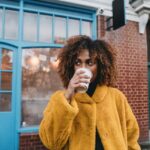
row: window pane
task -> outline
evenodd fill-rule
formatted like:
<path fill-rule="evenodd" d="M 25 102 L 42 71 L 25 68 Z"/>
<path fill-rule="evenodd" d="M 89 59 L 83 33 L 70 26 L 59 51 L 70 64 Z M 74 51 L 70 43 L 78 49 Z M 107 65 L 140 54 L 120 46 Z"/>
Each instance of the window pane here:
<path fill-rule="evenodd" d="M 2 38 L 2 13 L 3 15 L 2 11 L 3 12 L 1 8 L 0 10 L 0 38 Z"/>
<path fill-rule="evenodd" d="M 59 52 L 59 49 L 41 48 L 33 49 L 24 49 L 23 51 L 22 60 L 22 126 L 38 125 L 40 122 L 42 118 L 43 111 L 48 102 L 50 95 L 55 91 L 63 88 L 62 84 L 59 77 L 57 73 L 57 65 L 58 63 L 57 56 Z"/>
<path fill-rule="evenodd" d="M 1 85 L 0 90 L 11 90 L 12 86 L 12 73 L 10 72 L 1 72 Z"/>
<path fill-rule="evenodd" d="M 79 35 L 79 21 L 78 20 L 70 19 L 69 18 L 68 31 L 68 37 L 76 35 Z"/>
<path fill-rule="evenodd" d="M 16 40 L 18 37 L 18 12 L 16 11 L 10 10 L 6 10 L 5 19 L 5 38 L 8 39 L 12 39 Z"/>
<path fill-rule="evenodd" d="M 13 56 L 13 52 L 9 50 L 5 49 L 2 49 L 2 60 L 0 65 L 0 69 L 3 70 L 12 70 L 12 64 Z"/>
<path fill-rule="evenodd" d="M 54 37 L 54 41 L 55 43 L 64 44 L 64 43 L 66 39 L 66 19 L 64 18 L 59 17 L 55 17 L 55 22 Z"/>
<path fill-rule="evenodd" d="M 11 111 L 11 94 L 4 94 L 0 93 L 0 111 Z"/>
<path fill-rule="evenodd" d="M 40 42 L 49 42 L 50 43 L 52 39 L 52 17 L 51 16 L 41 15 L 40 16 L 40 28 L 39 35 L 40 33 L 39 38 Z"/>
<path fill-rule="evenodd" d="M 86 35 L 91 37 L 92 35 L 92 26 L 91 22 L 86 21 L 82 21 L 82 35 Z"/>
<path fill-rule="evenodd" d="M 24 13 L 24 33 L 23 31 L 24 35 L 24 40 L 29 41 L 34 41 L 32 42 L 37 41 L 37 14 L 29 13 Z"/>

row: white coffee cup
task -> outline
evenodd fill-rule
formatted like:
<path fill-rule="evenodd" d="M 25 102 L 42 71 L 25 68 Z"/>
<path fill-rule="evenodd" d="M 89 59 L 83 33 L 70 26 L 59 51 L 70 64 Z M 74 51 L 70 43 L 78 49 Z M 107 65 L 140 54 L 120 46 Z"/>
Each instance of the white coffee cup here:
<path fill-rule="evenodd" d="M 82 82 L 81 84 L 80 82 L 81 86 L 76 88 L 76 91 L 79 93 L 85 93 L 87 90 L 89 86 L 90 81 L 89 83 Z M 91 79 L 93 75 L 90 69 L 86 68 L 80 68 L 75 71 L 78 72 L 82 70 L 83 71 L 85 72 L 83 73 Z"/>

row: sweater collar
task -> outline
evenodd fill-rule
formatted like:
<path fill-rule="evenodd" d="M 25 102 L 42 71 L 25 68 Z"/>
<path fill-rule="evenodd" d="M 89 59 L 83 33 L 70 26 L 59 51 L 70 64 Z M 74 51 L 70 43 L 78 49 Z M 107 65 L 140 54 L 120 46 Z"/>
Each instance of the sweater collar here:
<path fill-rule="evenodd" d="M 91 97 L 86 93 L 76 93 L 74 99 L 75 97 L 76 101 L 83 103 L 91 103 L 95 102 L 98 103 L 102 101 L 107 93 L 108 89 L 108 87 L 104 85 L 102 86 L 97 85 L 96 89 L 92 97 Z"/>

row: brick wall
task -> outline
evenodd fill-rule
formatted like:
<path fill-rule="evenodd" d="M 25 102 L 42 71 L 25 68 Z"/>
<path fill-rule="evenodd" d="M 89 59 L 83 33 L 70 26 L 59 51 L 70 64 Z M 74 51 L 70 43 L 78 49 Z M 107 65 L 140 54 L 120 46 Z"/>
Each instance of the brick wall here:
<path fill-rule="evenodd" d="M 42 144 L 40 140 L 38 135 L 36 134 L 31 134 L 27 133 L 29 134 L 21 134 L 20 137 L 20 146 L 19 150 L 47 150 Z"/>
<path fill-rule="evenodd" d="M 117 87 L 125 93 L 136 117 L 138 121 L 140 129 L 140 141 L 143 141 L 148 140 L 148 80 L 147 51 L 147 45 L 146 34 L 140 34 L 138 30 L 138 23 L 130 21 L 123 27 L 119 28 L 118 30 L 112 31 L 106 31 L 105 29 L 106 27 L 105 22 L 106 18 L 104 16 L 100 16 L 96 19 L 98 19 L 98 38 L 104 39 L 112 44 L 113 47 L 116 48 L 117 54 L 117 60 L 118 76 Z"/>

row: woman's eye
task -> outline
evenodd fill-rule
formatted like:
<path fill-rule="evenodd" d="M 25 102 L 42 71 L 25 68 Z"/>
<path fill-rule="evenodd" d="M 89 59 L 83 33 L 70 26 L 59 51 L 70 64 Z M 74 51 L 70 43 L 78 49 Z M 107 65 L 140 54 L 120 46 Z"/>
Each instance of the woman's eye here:
<path fill-rule="evenodd" d="M 76 65 L 80 65 L 81 64 L 80 61 L 76 61 L 75 64 Z"/>
<path fill-rule="evenodd" d="M 93 61 L 89 61 L 88 64 L 89 65 L 91 66 L 95 64 L 94 63 Z"/>

